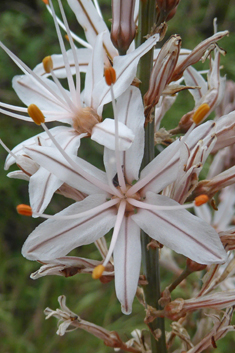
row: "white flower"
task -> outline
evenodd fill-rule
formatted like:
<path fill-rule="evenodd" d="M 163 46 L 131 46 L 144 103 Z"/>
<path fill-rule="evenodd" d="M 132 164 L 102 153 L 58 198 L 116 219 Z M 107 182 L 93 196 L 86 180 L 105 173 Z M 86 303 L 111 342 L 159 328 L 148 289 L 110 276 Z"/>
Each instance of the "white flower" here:
<path fill-rule="evenodd" d="M 126 124 L 135 133 L 135 139 L 131 147 L 126 151 L 112 151 L 106 148 L 104 154 L 105 173 L 78 157 L 67 155 L 57 146 L 60 151 L 46 147 L 35 147 L 25 148 L 26 153 L 41 166 L 47 169 L 65 182 L 81 191 L 90 194 L 87 198 L 72 205 L 43 223 L 32 232 L 23 246 L 22 253 L 26 258 L 46 262 L 64 256 L 76 247 L 94 242 L 114 227 L 112 239 L 109 250 L 103 265 L 106 266 L 112 254 L 114 255 L 115 283 L 117 296 L 122 305 L 122 311 L 127 314 L 131 312 L 132 302 L 136 292 L 140 269 L 141 257 L 140 230 L 142 229 L 152 238 L 180 253 L 200 263 L 220 263 L 225 261 L 226 255 L 217 233 L 207 223 L 192 215 L 176 202 L 164 196 L 158 194 L 165 186 L 173 182 L 177 173 L 181 142 L 177 140 L 156 157 L 151 163 L 144 168 L 139 177 L 139 170 L 143 155 L 144 141 L 144 118 L 142 101 L 139 90 L 132 86 L 118 98 L 116 109 L 117 114 L 116 119 Z M 190 137 L 191 148 L 196 141 L 197 129 L 195 129 L 194 137 Z"/>
<path fill-rule="evenodd" d="M 65 67 L 64 72 L 67 78 L 69 90 L 65 89 L 61 84 L 58 78 L 53 69 L 54 65 L 52 57 L 47 57 L 44 61 L 45 71 L 51 75 L 53 80 L 43 76 L 40 67 L 32 71 L 19 59 L 0 41 L 0 45 L 18 66 L 21 68 L 25 75 L 13 77 L 13 87 L 22 102 L 28 106 L 35 103 L 40 109 L 46 118 L 46 122 L 58 121 L 72 125 L 78 134 L 85 133 L 99 143 L 111 149 L 114 149 L 114 123 L 113 119 L 106 119 L 102 122 L 102 116 L 103 106 L 111 101 L 110 86 L 107 85 L 104 76 L 104 71 L 103 48 L 108 33 L 103 31 L 96 34 L 92 51 L 86 75 L 84 92 L 80 95 L 80 77 L 79 58 L 80 52 L 74 45 L 62 5 L 59 0 L 61 12 L 66 30 L 68 35 L 71 48 L 71 52 L 66 52 L 62 36 L 59 28 L 51 1 L 50 0 L 51 9 L 54 20 L 62 54 L 60 58 L 56 57 L 56 70 L 60 64 Z M 135 77 L 139 59 L 155 45 L 159 38 L 158 34 L 151 37 L 142 45 L 127 55 L 114 57 L 113 66 L 116 72 L 116 81 L 113 88 L 115 98 L 121 95 L 130 85 Z M 29 117 L 19 113 L 27 113 L 27 109 L 6 104 L 0 102 L 0 112 L 22 120 L 31 121 Z M 133 132 L 120 122 L 119 127 L 120 150 L 125 150 L 129 148 L 134 138 Z M 74 72 L 76 74 L 75 85 L 73 78 Z M 58 76 L 64 76 L 60 71 Z"/>

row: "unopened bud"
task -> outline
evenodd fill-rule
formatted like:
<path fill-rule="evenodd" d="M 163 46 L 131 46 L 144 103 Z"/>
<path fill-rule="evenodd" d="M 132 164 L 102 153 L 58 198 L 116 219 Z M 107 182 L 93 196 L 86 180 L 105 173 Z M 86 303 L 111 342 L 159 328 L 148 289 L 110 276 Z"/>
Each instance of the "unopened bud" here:
<path fill-rule="evenodd" d="M 200 105 L 195 112 L 192 118 L 192 119 L 195 124 L 199 124 L 205 117 L 209 112 L 210 110 L 210 106 L 206 103 L 204 103 Z"/>
<path fill-rule="evenodd" d="M 99 279 L 102 275 L 105 269 L 105 266 L 101 265 L 99 265 L 95 267 L 92 274 L 92 278 L 95 279 Z"/>
<path fill-rule="evenodd" d="M 113 84 L 116 82 L 116 72 L 114 68 L 112 67 L 108 68 L 107 68 L 104 73 L 105 78 L 107 85 L 111 86 Z"/>
<path fill-rule="evenodd" d="M 42 62 L 43 64 L 44 69 L 46 73 L 50 73 L 53 69 L 53 62 L 51 56 L 48 56 L 44 58 Z"/>
<path fill-rule="evenodd" d="M 209 197 L 208 196 L 204 194 L 204 195 L 197 196 L 194 201 L 195 206 L 199 207 L 200 206 L 208 202 L 209 201 Z"/>
<path fill-rule="evenodd" d="M 169 13 L 179 4 L 180 0 L 156 0 L 156 3 L 160 11 L 164 11 L 168 13 Z"/>
<path fill-rule="evenodd" d="M 40 125 L 45 122 L 45 119 L 43 114 L 39 108 L 34 104 L 30 104 L 32 105 L 29 105 L 28 109 L 28 113 L 31 118 L 32 118 L 35 123 L 35 124 Z"/>
<path fill-rule="evenodd" d="M 32 216 L 32 209 L 29 205 L 23 204 L 19 204 L 16 208 L 18 213 L 21 215 L 28 216 Z"/>
<path fill-rule="evenodd" d="M 134 20 L 134 16 L 135 0 L 112 0 L 112 22 L 111 35 L 111 39 L 114 45 L 119 51 L 122 54 L 126 52 L 135 37 L 136 27 Z"/>
<path fill-rule="evenodd" d="M 180 1 L 181 0 L 156 0 L 157 9 L 158 17 L 158 24 L 165 22 L 163 21 L 168 21 L 175 15 L 176 11 L 176 9 Z"/>

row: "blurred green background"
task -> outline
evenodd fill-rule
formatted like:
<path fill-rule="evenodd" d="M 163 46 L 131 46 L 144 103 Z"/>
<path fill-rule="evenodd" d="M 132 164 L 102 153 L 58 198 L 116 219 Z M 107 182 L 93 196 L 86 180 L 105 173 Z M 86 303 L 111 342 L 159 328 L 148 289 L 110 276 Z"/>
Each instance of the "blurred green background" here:
<path fill-rule="evenodd" d="M 0 175 L 0 281 L 0 352 L 5 353 L 56 353 L 89 352 L 104 353 L 114 351 L 86 332 L 76 330 L 61 337 L 56 336 L 56 319 L 45 320 L 43 309 L 48 306 L 54 309 L 58 308 L 57 297 L 62 294 L 66 295 L 68 307 L 84 319 L 103 326 L 109 330 L 117 330 L 123 340 L 129 339 L 131 331 L 135 328 L 143 328 L 144 311 L 135 299 L 132 315 L 126 317 L 120 313 L 120 306 L 115 296 L 113 282 L 105 284 L 92 280 L 89 275 L 77 275 L 71 278 L 53 277 L 42 278 L 34 281 L 29 278 L 30 273 L 38 269 L 39 265 L 22 258 L 20 250 L 27 236 L 40 221 L 20 216 L 16 213 L 15 206 L 20 203 L 28 203 L 28 183 L 7 178 L 3 169 L 6 152 L 0 147 L 1 170 Z M 45 56 L 60 52 L 52 19 L 41 0 L 0 0 L 0 40 L 30 67 L 34 68 Z M 182 46 L 191 49 L 204 39 L 213 34 L 212 18 L 217 17 L 219 30 L 229 29 L 231 35 L 219 43 L 227 52 L 227 56 L 220 61 L 224 68 L 221 74 L 227 74 L 228 79 L 235 79 L 235 39 L 234 35 L 235 19 L 235 0 L 223 2 L 219 0 L 181 0 L 176 16 L 169 23 L 168 38 L 170 34 L 177 33 L 182 36 Z M 1 115 L 0 136 L 9 148 L 13 148 L 16 144 L 41 131 L 40 127 Z M 11 81 L 14 75 L 21 74 L 18 68 L 1 49 L 0 54 L 0 101 L 17 105 L 21 103 L 11 87 Z M 193 107 L 193 101 L 187 92 L 182 92 L 177 99 L 176 103 L 168 116 L 166 123 L 168 128 L 174 127 L 185 112 Z M 102 167 L 102 149 L 98 148 L 94 151 L 88 142 L 83 142 L 82 156 Z M 218 353 L 232 352 L 235 344 L 234 333 L 230 333 L 224 340 L 218 342 Z M 82 36 L 83 33 L 66 1 L 63 1 L 72 31 Z M 98 256 L 95 246 L 91 245 L 75 250 L 74 255 L 94 258 Z M 48 210 L 53 213 L 65 207 L 70 202 L 56 195 Z M 100 4 L 106 21 L 111 18 L 110 0 L 101 0 Z M 167 285 L 173 276 L 163 270 L 163 275 Z M 203 67 L 208 68 L 208 62 Z"/>

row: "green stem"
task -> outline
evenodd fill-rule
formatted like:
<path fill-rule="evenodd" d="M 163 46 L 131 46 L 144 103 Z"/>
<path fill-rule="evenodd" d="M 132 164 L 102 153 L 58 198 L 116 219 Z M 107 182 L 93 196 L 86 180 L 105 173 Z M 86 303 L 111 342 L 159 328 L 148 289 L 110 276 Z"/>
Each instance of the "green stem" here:
<path fill-rule="evenodd" d="M 143 267 L 144 273 L 148 282 L 148 285 L 144 286 L 145 298 L 147 304 L 154 307 L 158 310 L 162 310 L 158 303 L 161 295 L 160 290 L 159 256 L 158 249 L 147 248 L 148 244 L 151 240 L 148 235 L 142 232 L 142 249 Z M 149 34 L 155 22 L 155 17 L 156 13 L 155 8 L 155 0 L 140 0 L 140 6 L 138 30 L 137 45 L 138 46 L 146 40 L 145 36 Z M 143 97 L 146 92 L 147 92 L 149 84 L 149 80 L 153 63 L 153 50 L 142 57 L 138 69 L 138 77 L 141 81 L 140 88 Z M 152 334 L 151 336 L 152 353 L 167 353 L 165 337 L 164 319 L 158 318 L 148 326 L 153 333 L 156 329 L 161 329 L 161 336 L 157 342 Z M 154 121 L 147 124 L 145 131 L 145 145 L 144 156 L 142 164 L 142 169 L 155 158 L 154 143 Z"/>

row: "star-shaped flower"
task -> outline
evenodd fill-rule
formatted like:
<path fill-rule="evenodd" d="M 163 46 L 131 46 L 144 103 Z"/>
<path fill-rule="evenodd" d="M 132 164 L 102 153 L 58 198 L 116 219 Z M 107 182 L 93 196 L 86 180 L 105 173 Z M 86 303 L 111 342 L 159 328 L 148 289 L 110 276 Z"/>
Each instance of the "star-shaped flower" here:
<path fill-rule="evenodd" d="M 141 255 L 140 232 L 142 228 L 152 238 L 180 253 L 200 263 L 220 263 L 225 261 L 226 253 L 215 230 L 202 220 L 192 215 L 174 200 L 158 194 L 163 188 L 173 182 L 176 176 L 182 143 L 178 140 L 164 150 L 148 165 L 143 169 L 139 177 L 139 171 L 143 155 L 144 141 L 144 112 L 140 91 L 136 87 L 131 87 L 117 99 L 116 112 L 116 119 L 126 124 L 135 133 L 135 139 L 131 147 L 126 151 L 120 151 L 116 148 L 115 152 L 105 148 L 104 159 L 106 173 L 101 171 L 82 159 L 65 153 L 57 145 L 58 150 L 40 146 L 36 147 L 25 148 L 26 153 L 41 166 L 58 176 L 65 182 L 83 192 L 89 191 L 89 195 L 82 201 L 75 203 L 37 227 L 30 235 L 23 246 L 22 253 L 28 259 L 46 262 L 64 256 L 76 247 L 94 242 L 114 227 L 113 234 L 109 250 L 103 264 L 105 268 L 113 252 L 114 257 L 115 277 L 115 283 L 117 296 L 122 306 L 122 311 L 127 314 L 131 312 L 132 304 L 136 292 L 140 271 Z M 195 128 L 190 139 L 190 146 L 197 142 Z M 116 143 L 118 135 L 116 131 Z"/>

